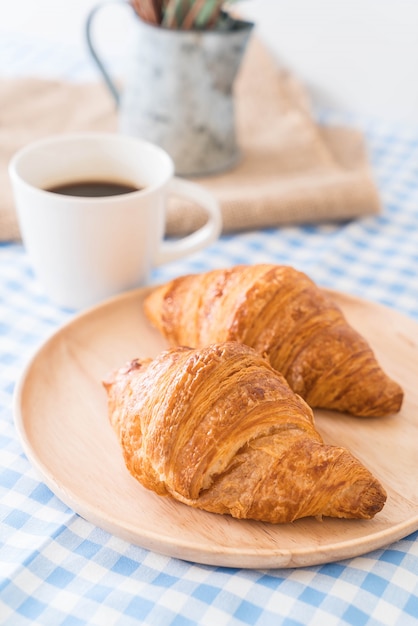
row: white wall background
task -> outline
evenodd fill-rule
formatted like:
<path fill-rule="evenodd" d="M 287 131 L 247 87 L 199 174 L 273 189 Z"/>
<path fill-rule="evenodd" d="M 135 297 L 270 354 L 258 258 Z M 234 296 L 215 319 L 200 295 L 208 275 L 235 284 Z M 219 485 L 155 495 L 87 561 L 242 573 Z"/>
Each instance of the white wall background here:
<path fill-rule="evenodd" d="M 0 30 L 8 31 L 17 35 L 25 34 L 30 38 L 37 38 L 50 41 L 78 45 L 82 45 L 82 34 L 85 17 L 90 8 L 98 4 L 98 0 L 0 0 Z M 114 29 L 112 23 L 116 8 L 109 8 L 109 16 L 106 20 L 107 36 L 111 38 L 112 43 L 124 35 L 118 28 L 119 19 L 115 20 Z"/>
<path fill-rule="evenodd" d="M 311 88 L 317 99 L 331 106 L 406 123 L 418 123 L 418 0 L 257 0 L 245 4 L 245 12 L 257 20 L 259 30 L 280 61 L 300 75 Z"/>
<path fill-rule="evenodd" d="M 306 83 L 317 101 L 338 109 L 364 114 L 408 124 L 418 124 L 418 0 L 246 0 L 238 5 L 244 14 L 256 22 L 258 33 L 268 44 L 278 61 L 291 69 Z M 98 2 L 96 0 L 0 0 L 0 32 L 7 32 L 18 37 L 25 36 L 32 41 L 36 38 L 84 48 L 83 28 L 87 12 Z M 96 23 L 97 44 L 107 55 L 123 55 L 128 41 L 130 18 L 128 9 L 111 5 L 102 12 Z"/>

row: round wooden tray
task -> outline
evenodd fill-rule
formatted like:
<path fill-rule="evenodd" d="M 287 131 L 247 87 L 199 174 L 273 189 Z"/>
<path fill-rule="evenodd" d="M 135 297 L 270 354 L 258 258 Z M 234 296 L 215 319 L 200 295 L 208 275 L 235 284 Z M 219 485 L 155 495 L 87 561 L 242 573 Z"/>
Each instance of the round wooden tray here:
<path fill-rule="evenodd" d="M 119 445 L 107 418 L 106 394 L 100 382 L 107 373 L 135 357 L 155 356 L 167 345 L 147 321 L 142 311 L 142 302 L 149 289 L 140 289 L 112 299 L 76 317 L 57 332 L 39 349 L 21 376 L 15 391 L 15 423 L 26 454 L 51 490 L 63 501 L 90 522 L 130 542 L 163 554 L 203 564 L 251 568 L 297 567 L 324 563 L 356 556 L 389 544 L 418 529 L 418 387 L 416 380 L 418 369 L 418 323 L 388 308 L 336 292 L 331 293 L 350 321 L 368 340 L 385 370 L 403 386 L 406 395 L 400 414 L 385 418 L 366 419 L 325 411 L 315 411 L 317 427 L 326 442 L 347 447 L 370 469 L 386 488 L 389 497 L 383 510 L 372 520 L 305 519 L 283 525 L 271 525 L 203 512 L 148 491 L 132 478 L 125 467 Z"/>

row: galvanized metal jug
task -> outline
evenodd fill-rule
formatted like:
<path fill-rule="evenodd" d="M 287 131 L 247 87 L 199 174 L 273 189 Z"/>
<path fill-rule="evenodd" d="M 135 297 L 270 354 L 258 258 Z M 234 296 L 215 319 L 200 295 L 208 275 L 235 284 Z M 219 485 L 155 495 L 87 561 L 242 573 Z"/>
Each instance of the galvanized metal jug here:
<path fill-rule="evenodd" d="M 253 23 L 235 20 L 233 30 L 173 30 L 145 23 L 134 13 L 135 25 L 134 46 L 129 55 L 123 89 L 119 90 L 96 51 L 92 41 L 92 22 L 97 11 L 105 5 L 101 3 L 91 11 L 86 24 L 86 33 L 89 50 L 118 106 L 119 132 L 142 138 L 157 144 L 167 151 L 174 161 L 176 174 L 186 176 L 200 176 L 220 172 L 234 166 L 240 157 L 236 135 L 233 86 L 253 27 Z"/>

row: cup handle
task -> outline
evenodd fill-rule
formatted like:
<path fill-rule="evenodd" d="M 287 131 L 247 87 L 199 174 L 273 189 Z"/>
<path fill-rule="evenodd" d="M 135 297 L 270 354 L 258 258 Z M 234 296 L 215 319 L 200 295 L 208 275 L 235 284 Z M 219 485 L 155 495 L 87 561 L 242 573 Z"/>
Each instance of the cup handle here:
<path fill-rule="evenodd" d="M 217 239 L 221 233 L 222 227 L 222 222 L 221 211 L 218 203 L 212 194 L 199 185 L 186 180 L 175 177 L 169 182 L 168 193 L 185 198 L 197 203 L 200 206 L 205 209 L 208 215 L 208 221 L 200 228 L 194 232 L 182 238 L 174 240 L 165 240 L 162 242 L 154 260 L 154 264 L 158 266 L 193 253 L 209 245 Z"/>
<path fill-rule="evenodd" d="M 93 23 L 98 12 L 110 4 L 120 4 L 132 7 L 129 0 L 107 0 L 96 5 L 88 14 L 85 26 L 85 36 L 88 49 L 92 57 L 103 77 L 104 81 L 115 101 L 117 106 L 119 106 L 120 100 L 120 94 L 118 89 L 110 74 L 99 56 L 93 43 L 92 31 L 93 27 Z"/>

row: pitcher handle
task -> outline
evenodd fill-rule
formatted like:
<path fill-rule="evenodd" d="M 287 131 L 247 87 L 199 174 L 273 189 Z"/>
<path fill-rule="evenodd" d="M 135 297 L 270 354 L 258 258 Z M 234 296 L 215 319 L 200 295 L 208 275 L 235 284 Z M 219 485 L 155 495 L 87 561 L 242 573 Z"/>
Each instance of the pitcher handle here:
<path fill-rule="evenodd" d="M 129 0 L 109 0 L 100 3 L 91 9 L 87 17 L 85 28 L 85 36 L 88 49 L 93 59 L 102 75 L 106 85 L 115 101 L 117 106 L 119 106 L 120 100 L 120 93 L 111 76 L 97 52 L 93 43 L 92 30 L 94 20 L 98 12 L 109 4 L 123 4 L 131 7 Z"/>

